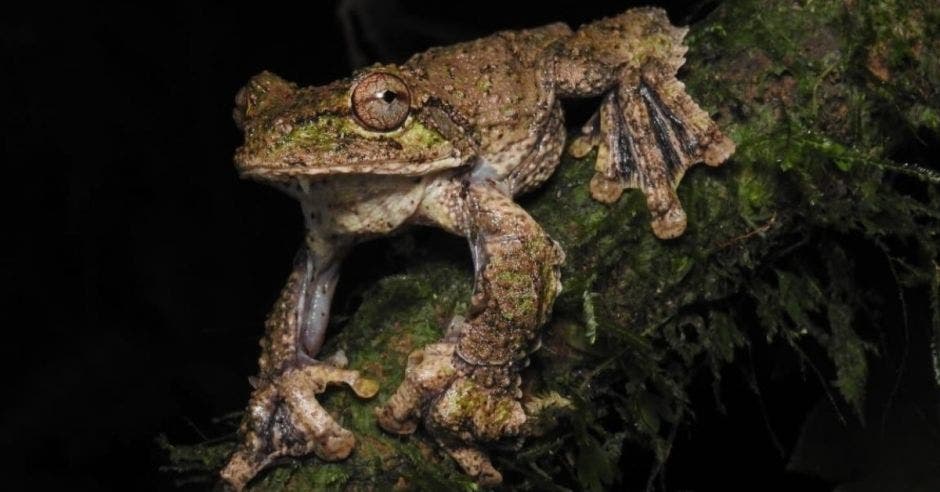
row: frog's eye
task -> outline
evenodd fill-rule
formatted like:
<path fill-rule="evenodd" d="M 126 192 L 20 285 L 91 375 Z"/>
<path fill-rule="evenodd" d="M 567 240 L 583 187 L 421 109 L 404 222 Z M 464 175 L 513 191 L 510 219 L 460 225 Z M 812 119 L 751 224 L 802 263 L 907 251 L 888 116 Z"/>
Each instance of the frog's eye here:
<path fill-rule="evenodd" d="M 353 90 L 351 101 L 353 111 L 358 120 L 367 128 L 371 130 L 387 132 L 398 128 L 405 120 L 409 114 L 410 95 L 407 87 L 403 81 L 396 76 L 386 73 L 377 72 L 368 75 L 361 79 Z"/>

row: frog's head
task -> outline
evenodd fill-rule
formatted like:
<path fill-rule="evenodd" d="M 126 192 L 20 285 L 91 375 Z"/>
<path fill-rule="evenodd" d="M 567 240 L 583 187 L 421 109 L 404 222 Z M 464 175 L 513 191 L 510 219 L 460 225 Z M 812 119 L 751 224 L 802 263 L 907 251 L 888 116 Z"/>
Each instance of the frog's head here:
<path fill-rule="evenodd" d="M 252 78 L 236 97 L 235 121 L 245 134 L 244 144 L 236 151 L 235 159 L 238 170 L 244 176 L 266 181 L 279 182 L 299 178 L 344 174 L 417 176 L 461 165 L 472 155 L 472 143 L 460 125 L 454 122 L 442 108 L 422 102 L 403 74 L 395 66 L 375 66 L 353 77 L 322 86 L 301 88 L 269 72 L 264 72 Z"/>

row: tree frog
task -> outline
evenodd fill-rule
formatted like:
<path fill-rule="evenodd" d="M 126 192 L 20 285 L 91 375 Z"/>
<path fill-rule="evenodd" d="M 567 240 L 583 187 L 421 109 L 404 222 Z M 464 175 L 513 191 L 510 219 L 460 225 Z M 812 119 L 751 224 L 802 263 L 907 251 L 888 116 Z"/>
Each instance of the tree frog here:
<path fill-rule="evenodd" d="M 662 9 L 638 8 L 572 30 L 562 22 L 532 29 L 500 32 L 482 39 L 426 51 L 399 65 L 377 64 L 325 86 L 300 87 L 266 71 L 254 77 L 236 96 L 235 120 L 245 137 L 234 158 L 241 176 L 273 185 L 299 200 L 307 230 L 291 274 L 267 321 L 254 389 L 239 432 L 243 440 L 220 475 L 237 490 L 278 457 L 314 454 L 327 461 L 346 458 L 356 440 L 318 404 L 315 395 L 331 384 L 345 384 L 364 399 L 375 395 L 378 384 L 345 367 L 343 355 L 318 359 L 326 333 L 330 304 L 343 256 L 354 244 L 417 224 L 436 226 L 467 239 L 475 268 L 474 287 L 467 318 L 455 317 L 443 339 L 410 354 L 401 386 L 375 413 L 378 425 L 390 433 L 407 435 L 422 426 L 461 467 L 481 485 L 499 484 L 502 478 L 485 453 L 487 443 L 525 435 L 530 418 L 521 402 L 521 373 L 561 288 L 559 269 L 565 257 L 560 247 L 513 198 L 540 186 L 556 169 L 567 138 L 560 98 L 601 96 L 600 107 L 568 149 L 579 156 L 597 148 L 596 172 L 589 186 L 593 197 L 611 204 L 628 188 L 644 192 L 654 234 L 666 240 L 682 234 L 687 220 L 674 189 L 691 164 L 721 165 L 734 151 L 734 144 L 690 97 L 676 75 L 687 48 L 681 43 L 688 29 L 673 26 Z"/>

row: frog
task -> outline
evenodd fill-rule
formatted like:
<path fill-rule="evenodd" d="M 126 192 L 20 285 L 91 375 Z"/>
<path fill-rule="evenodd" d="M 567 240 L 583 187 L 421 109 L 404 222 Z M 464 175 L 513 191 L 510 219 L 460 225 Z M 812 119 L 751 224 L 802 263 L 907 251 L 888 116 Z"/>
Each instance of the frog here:
<path fill-rule="evenodd" d="M 690 96 L 676 76 L 685 59 L 687 28 L 674 26 L 661 8 L 637 8 L 572 29 L 563 23 L 497 33 L 480 39 L 427 50 L 400 64 L 373 64 L 341 80 L 318 86 L 300 86 L 266 71 L 255 76 L 237 93 L 234 120 L 245 136 L 233 159 L 240 176 L 276 187 L 299 201 L 306 231 L 289 278 L 265 323 L 258 375 L 250 380 L 254 389 L 239 430 L 241 441 L 220 475 L 230 487 L 240 490 L 263 469 L 283 459 L 313 454 L 326 462 L 345 459 L 355 447 L 355 435 L 343 428 L 315 398 L 330 385 L 347 386 L 362 399 L 375 396 L 379 383 L 348 367 L 344 353 L 321 356 L 342 259 L 357 244 L 419 226 L 433 226 L 466 239 L 473 262 L 473 289 L 465 315 L 455 315 L 440 340 L 409 353 L 401 385 L 374 410 L 377 424 L 389 434 L 407 436 L 422 429 L 467 475 L 484 487 L 503 481 L 486 448 L 505 440 L 525 440 L 536 417 L 524 406 L 522 371 L 536 348 L 560 290 L 564 250 L 514 199 L 541 186 L 558 168 L 565 147 L 578 158 L 596 152 L 590 195 L 602 203 L 615 203 L 628 188 L 643 192 L 653 234 L 666 241 L 682 234 L 688 221 L 675 190 L 688 168 L 699 163 L 719 167 L 735 152 L 734 143 Z M 568 144 L 561 99 L 596 98 L 600 107 Z"/>

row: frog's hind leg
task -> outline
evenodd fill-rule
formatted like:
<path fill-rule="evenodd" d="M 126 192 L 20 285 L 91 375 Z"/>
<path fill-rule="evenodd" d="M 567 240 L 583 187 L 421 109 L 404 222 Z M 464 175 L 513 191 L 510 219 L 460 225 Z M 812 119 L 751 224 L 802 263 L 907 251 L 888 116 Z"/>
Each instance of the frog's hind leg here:
<path fill-rule="evenodd" d="M 592 147 L 598 147 L 596 173 L 590 185 L 594 199 L 609 203 L 616 201 L 626 188 L 638 188 L 645 194 L 652 219 L 653 232 L 662 239 L 679 236 L 686 227 L 686 216 L 674 190 L 688 168 L 701 161 L 713 167 L 722 164 L 734 151 L 734 143 L 722 134 L 717 125 L 692 99 L 676 76 L 687 48 L 681 43 L 688 29 L 672 26 L 663 11 L 658 9 L 634 9 L 621 15 L 584 26 L 573 36 L 564 42 L 557 53 L 556 78 L 562 95 L 582 96 L 605 93 L 600 111 L 583 128 L 584 135 L 571 145 L 573 154 L 584 155 Z"/>

